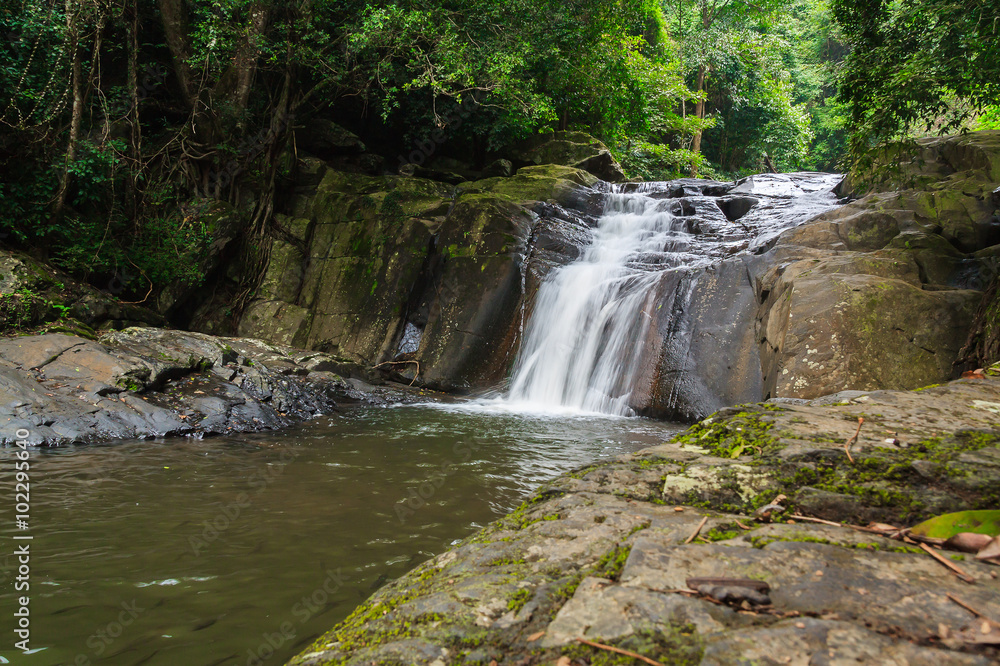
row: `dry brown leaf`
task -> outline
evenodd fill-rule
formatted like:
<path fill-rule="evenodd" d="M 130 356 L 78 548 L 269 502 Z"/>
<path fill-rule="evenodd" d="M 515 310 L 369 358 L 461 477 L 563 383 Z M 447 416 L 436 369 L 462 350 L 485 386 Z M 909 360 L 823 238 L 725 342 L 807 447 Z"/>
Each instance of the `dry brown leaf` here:
<path fill-rule="evenodd" d="M 544 630 L 543 630 L 530 635 L 527 639 L 528 642 L 532 642 L 536 641 L 546 634 Z"/>
<path fill-rule="evenodd" d="M 1000 565 L 1000 536 L 993 538 L 984 546 L 979 550 L 976 556 L 977 560 L 997 565 Z"/>
<path fill-rule="evenodd" d="M 572 666 L 572 663 L 569 657 L 563 656 L 556 661 L 556 666 Z"/>
<path fill-rule="evenodd" d="M 899 527 L 883 523 L 873 522 L 868 524 L 867 528 L 874 531 L 883 532 L 893 532 L 900 531 Z"/>
<path fill-rule="evenodd" d="M 995 539 L 987 535 L 968 532 L 963 532 L 955 535 L 945 541 L 944 547 L 954 550 L 970 553 L 979 553 L 985 547 Z"/>
<path fill-rule="evenodd" d="M 984 618 L 981 618 L 976 621 L 967 629 L 961 632 L 956 633 L 955 637 L 963 642 L 976 644 L 989 645 L 1000 645 L 1000 623 Z"/>

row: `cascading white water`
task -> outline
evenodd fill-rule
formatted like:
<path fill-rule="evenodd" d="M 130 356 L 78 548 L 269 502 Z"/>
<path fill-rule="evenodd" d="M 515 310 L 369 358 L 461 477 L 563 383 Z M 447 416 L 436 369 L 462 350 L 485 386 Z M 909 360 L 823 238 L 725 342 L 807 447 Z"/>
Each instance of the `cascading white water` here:
<path fill-rule="evenodd" d="M 653 318 L 650 313 L 659 273 L 650 268 L 663 269 L 671 265 L 698 263 L 698 257 L 688 253 L 691 238 L 684 218 L 675 217 L 669 210 L 670 201 L 652 199 L 641 193 L 612 192 L 608 197 L 605 212 L 594 231 L 593 241 L 577 261 L 554 270 L 540 286 L 507 396 L 509 401 L 619 415 L 631 415 L 628 399 L 642 357 L 643 343 Z"/>
<path fill-rule="evenodd" d="M 504 403 L 515 409 L 595 412 L 623 416 L 634 414 L 628 402 L 648 359 L 646 347 L 659 303 L 658 287 L 666 270 L 693 270 L 730 256 L 757 248 L 784 230 L 837 205 L 832 189 L 840 179 L 834 174 L 779 174 L 749 177 L 738 186 L 723 186 L 733 195 L 748 195 L 752 208 L 738 223 L 728 220 L 712 197 L 703 196 L 697 186 L 681 181 L 639 184 L 628 191 L 614 185 L 589 245 L 575 262 L 554 269 L 540 285 Z"/>

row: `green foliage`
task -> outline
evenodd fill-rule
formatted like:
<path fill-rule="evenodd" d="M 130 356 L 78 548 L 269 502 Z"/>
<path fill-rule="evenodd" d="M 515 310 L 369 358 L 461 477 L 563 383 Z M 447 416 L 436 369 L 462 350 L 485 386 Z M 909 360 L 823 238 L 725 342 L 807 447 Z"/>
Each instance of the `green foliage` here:
<path fill-rule="evenodd" d="M 834 170 L 842 152 L 846 136 L 842 122 L 843 110 L 836 102 L 835 68 L 844 51 L 825 0 L 798 0 L 788 3 L 735 0 L 691 0 L 670 7 L 670 31 L 678 41 L 688 84 L 697 88 L 700 73 L 704 73 L 706 119 L 716 121 L 704 131 L 702 151 L 723 173 L 734 176 L 766 170 L 819 169 Z M 695 110 L 688 105 L 686 114 Z"/>
<path fill-rule="evenodd" d="M 657 124 L 656 115 L 667 92 L 683 91 L 683 83 L 675 73 L 673 84 L 663 87 L 665 26 L 661 10 L 653 2 L 632 0 L 611 4 L 582 0 L 575 2 L 530 2 L 526 0 L 477 0 L 468 4 L 436 3 L 417 8 L 397 4 L 371 5 L 346 29 L 347 59 L 358 64 L 354 72 L 361 95 L 375 102 L 387 122 L 400 117 L 410 119 L 411 139 L 438 130 L 453 131 L 442 123 L 458 105 L 472 96 L 479 107 L 461 133 L 485 138 L 494 149 L 555 125 L 568 129 L 583 128 L 610 140 Z"/>
<path fill-rule="evenodd" d="M 976 120 L 974 130 L 1000 130 L 1000 105 L 991 105 L 986 107 Z"/>
<path fill-rule="evenodd" d="M 697 164 L 699 174 L 711 178 L 713 174 L 704 155 L 685 148 L 672 148 L 668 145 L 651 143 L 646 141 L 635 141 L 625 147 L 613 149 L 614 154 L 627 174 L 632 177 L 637 177 L 647 181 L 662 181 L 685 177 L 693 164 Z"/>
<path fill-rule="evenodd" d="M 976 0 L 961 4 L 945 0 L 834 0 L 833 7 L 836 18 L 852 50 L 846 60 L 841 86 L 841 98 L 849 105 L 852 132 L 850 140 L 850 166 L 860 175 L 873 165 L 871 150 L 887 141 L 911 139 L 920 133 L 941 134 L 964 128 L 977 115 L 985 111 L 987 117 L 1000 96 L 1000 23 L 995 19 L 1000 13 L 1000 0 Z"/>
<path fill-rule="evenodd" d="M 789 74 L 779 56 L 782 43 L 774 36 L 759 35 L 751 31 L 743 31 L 733 35 L 735 48 L 730 57 L 718 63 L 713 96 L 718 122 L 715 128 L 706 131 L 709 157 L 729 173 L 759 172 L 768 168 L 768 159 L 778 170 L 795 170 L 800 168 L 805 159 L 812 136 L 809 117 L 803 104 L 796 104 L 793 98 L 793 86 Z"/>

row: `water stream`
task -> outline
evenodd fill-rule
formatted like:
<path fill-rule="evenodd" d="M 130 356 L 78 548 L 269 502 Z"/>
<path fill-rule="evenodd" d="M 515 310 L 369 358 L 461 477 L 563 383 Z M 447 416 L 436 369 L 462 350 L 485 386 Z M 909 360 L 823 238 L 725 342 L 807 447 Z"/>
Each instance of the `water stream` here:
<path fill-rule="evenodd" d="M 665 441 L 678 426 L 648 420 L 476 413 L 458 405 L 350 409 L 285 431 L 199 440 L 129 441 L 32 451 L 31 646 L 38 651 L 26 656 L 12 650 L 17 566 L 11 520 L 3 521 L 0 558 L 0 623 L 6 637 L 0 644 L 0 663 L 46 666 L 83 663 L 134 666 L 282 664 L 339 621 L 382 585 L 513 509 L 539 484 L 579 465 Z M 13 448 L 0 450 L 0 486 L 13 498 Z"/>

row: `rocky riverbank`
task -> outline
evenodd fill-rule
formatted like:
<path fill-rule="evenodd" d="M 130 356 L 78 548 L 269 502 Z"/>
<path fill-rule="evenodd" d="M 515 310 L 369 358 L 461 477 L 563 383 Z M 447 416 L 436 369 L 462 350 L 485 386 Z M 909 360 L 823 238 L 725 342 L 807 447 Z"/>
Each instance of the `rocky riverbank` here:
<path fill-rule="evenodd" d="M 203 287 L 173 285 L 147 297 L 144 308 L 112 298 L 120 283 L 99 291 L 21 253 L 0 257 L 0 331 L 54 331 L 93 337 L 97 332 L 133 326 L 167 326 L 214 335 L 236 335 L 324 353 L 352 377 L 369 378 L 371 368 L 433 390 L 470 392 L 497 389 L 509 376 L 540 285 L 550 272 L 575 260 L 591 242 L 613 181 L 622 179 L 606 147 L 583 134 L 559 133 L 543 137 L 526 150 L 481 170 L 406 169 L 393 175 L 354 162 L 368 156 L 358 138 L 334 127 L 314 142 L 317 154 L 300 154 L 295 185 L 276 222 L 280 232 L 268 242 L 267 265 L 256 278 L 240 262 L 234 212 L 221 205 L 201 213 L 213 233 L 212 249 L 197 270 L 206 277 Z M 968 342 L 993 339 L 1000 327 L 988 316 L 1000 275 L 1000 131 L 920 140 L 914 153 L 875 183 L 847 183 L 840 191 L 857 199 L 838 207 L 833 195 L 808 221 L 788 213 L 789 203 L 816 197 L 804 174 L 771 174 L 730 182 L 684 179 L 658 185 L 622 184 L 623 193 L 645 192 L 684 229 L 677 247 L 714 260 L 689 271 L 666 271 L 657 287 L 641 364 L 646 370 L 630 390 L 630 408 L 644 415 L 693 420 L 728 405 L 780 397 L 809 399 L 845 389 L 910 389 L 955 378 L 971 362 Z M 261 278 L 244 310 L 234 307 L 243 284 Z M 317 146 L 341 146 L 332 154 Z"/>
<path fill-rule="evenodd" d="M 907 526 L 942 512 L 1000 506 L 1000 378 L 968 378 L 912 392 L 846 392 L 818 399 L 772 402 L 723 410 L 666 443 L 618 460 L 581 469 L 543 487 L 518 510 L 384 588 L 292 662 L 296 666 L 344 664 L 632 664 L 635 659 L 578 641 L 583 639 L 638 653 L 663 664 L 814 664 L 819 663 L 996 664 L 1000 651 L 987 643 L 1000 626 L 978 618 L 955 599 L 992 620 L 1000 619 L 1000 568 L 954 553 L 943 553 L 973 580 L 967 583 L 915 545 L 855 529 L 794 519 L 794 515 L 863 525 L 872 520 Z M 769 590 L 765 601 L 739 591 L 712 591 L 729 602 L 687 592 L 690 578 L 753 578 Z"/>
<path fill-rule="evenodd" d="M 104 334 L 96 340 L 57 333 L 0 339 L 0 443 L 11 444 L 19 430 L 28 430 L 30 444 L 45 445 L 113 439 L 218 434 L 275 429 L 336 409 L 338 404 L 365 402 L 374 404 L 415 400 L 416 394 L 387 387 L 376 387 L 357 380 L 343 380 L 339 362 L 328 355 L 250 339 L 225 338 L 154 328 L 133 328 Z"/>

